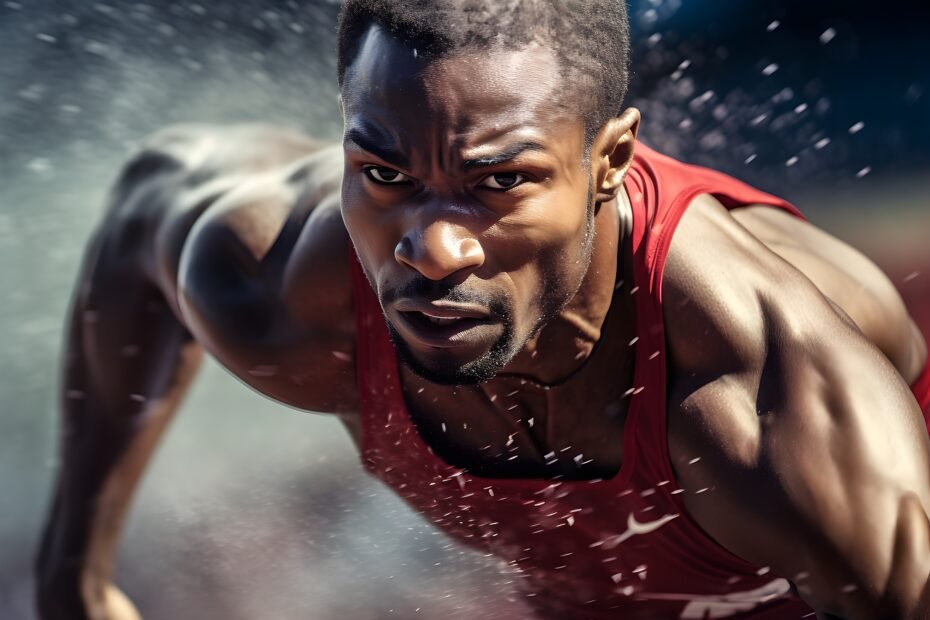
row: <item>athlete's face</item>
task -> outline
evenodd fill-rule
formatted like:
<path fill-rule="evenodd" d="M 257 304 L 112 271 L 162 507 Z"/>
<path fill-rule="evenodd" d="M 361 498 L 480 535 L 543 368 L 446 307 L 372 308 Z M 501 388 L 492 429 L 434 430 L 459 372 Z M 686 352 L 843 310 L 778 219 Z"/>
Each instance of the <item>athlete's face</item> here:
<path fill-rule="evenodd" d="M 427 61 L 376 27 L 370 28 L 343 84 L 345 170 L 342 195 L 343 217 L 365 272 L 378 296 L 402 361 L 427 379 L 439 383 L 474 383 L 489 379 L 502 369 L 549 319 L 558 313 L 578 290 L 590 262 L 594 228 L 591 176 L 584 159 L 584 127 L 577 111 L 568 110 L 557 59 L 547 50 L 534 46 L 520 51 L 482 51 Z"/>

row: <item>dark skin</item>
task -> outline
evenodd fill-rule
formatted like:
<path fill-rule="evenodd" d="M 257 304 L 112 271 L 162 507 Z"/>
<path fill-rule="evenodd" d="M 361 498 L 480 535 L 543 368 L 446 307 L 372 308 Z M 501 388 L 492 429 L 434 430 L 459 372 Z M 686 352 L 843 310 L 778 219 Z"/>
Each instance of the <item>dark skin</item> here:
<path fill-rule="evenodd" d="M 639 114 L 631 108 L 599 129 L 586 162 L 583 124 L 559 96 L 561 79 L 552 54 L 544 48 L 482 51 L 426 62 L 373 27 L 347 76 L 342 95 L 347 131 L 344 146 L 328 146 L 268 128 L 184 128 L 161 133 L 123 174 L 113 204 L 88 253 L 74 305 L 65 384 L 65 458 L 41 555 L 39 601 L 43 618 L 133 619 L 135 611 L 111 584 L 113 549 L 129 499 L 153 446 L 195 372 L 201 347 L 262 394 L 297 408 L 337 414 L 357 439 L 353 309 L 347 259 L 350 236 L 381 299 L 419 279 L 434 286 L 385 303 L 386 314 L 423 376 L 404 368 L 403 384 L 412 415 L 437 454 L 485 476 L 595 478 L 620 469 L 626 391 L 632 369 L 628 198 L 621 184 L 633 154 Z M 685 215 L 672 244 L 663 288 L 669 357 L 669 446 L 681 487 L 715 487 L 715 494 L 688 494 L 687 509 L 711 536 L 736 554 L 789 578 L 822 618 L 927 618 L 930 563 L 930 445 L 908 386 L 926 361 L 926 347 L 887 278 L 858 253 L 810 225 L 760 205 L 729 212 L 710 196 L 699 196 Z M 506 331 L 513 334 L 489 381 L 474 385 L 442 385 L 442 379 L 484 359 Z M 493 396 L 521 388 L 536 424 L 514 420 Z M 582 467 L 569 460 L 547 467 L 541 456 L 566 444 L 594 460 Z M 519 442 L 521 458 L 505 463 L 494 456 L 509 441 Z M 418 311 L 453 324 L 425 329 Z M 468 433 L 441 433 L 441 425 L 470 428 Z M 864 522 L 879 535 L 863 536 L 854 529 Z M 703 457 L 698 467 L 681 466 L 696 454 Z"/>

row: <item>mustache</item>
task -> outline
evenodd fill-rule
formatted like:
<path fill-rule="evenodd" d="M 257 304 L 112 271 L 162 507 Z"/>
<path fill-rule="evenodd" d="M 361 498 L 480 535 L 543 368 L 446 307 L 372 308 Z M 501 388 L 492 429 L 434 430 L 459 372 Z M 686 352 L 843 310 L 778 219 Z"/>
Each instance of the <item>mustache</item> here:
<path fill-rule="evenodd" d="M 456 284 L 446 281 L 438 281 L 430 280 L 422 276 L 417 277 L 395 288 L 386 289 L 381 292 L 381 301 L 383 308 L 401 299 L 412 299 L 433 302 L 441 301 L 454 304 L 463 304 L 476 305 L 488 308 L 493 316 L 500 317 L 509 316 L 509 299 L 501 293 L 479 291 L 461 284 Z"/>

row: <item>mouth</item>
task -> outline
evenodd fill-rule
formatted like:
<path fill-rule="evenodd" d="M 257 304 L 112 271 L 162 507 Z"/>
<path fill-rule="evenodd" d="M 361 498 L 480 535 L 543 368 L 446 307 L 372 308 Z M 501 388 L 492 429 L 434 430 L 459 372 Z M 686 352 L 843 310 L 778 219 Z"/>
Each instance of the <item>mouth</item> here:
<path fill-rule="evenodd" d="M 444 317 L 434 316 L 426 312 L 418 313 L 415 312 L 407 314 L 414 314 L 414 320 L 416 320 L 416 314 L 419 314 L 434 325 L 452 325 L 464 320 L 469 320 L 462 317 Z"/>
<path fill-rule="evenodd" d="M 489 311 L 476 307 L 454 306 L 440 306 L 432 304 L 414 304 L 401 302 L 396 305 L 396 326 L 405 340 L 414 345 L 429 349 L 446 349 L 464 347 L 475 347 L 493 342 L 493 338 L 499 327 L 498 323 L 492 320 Z"/>

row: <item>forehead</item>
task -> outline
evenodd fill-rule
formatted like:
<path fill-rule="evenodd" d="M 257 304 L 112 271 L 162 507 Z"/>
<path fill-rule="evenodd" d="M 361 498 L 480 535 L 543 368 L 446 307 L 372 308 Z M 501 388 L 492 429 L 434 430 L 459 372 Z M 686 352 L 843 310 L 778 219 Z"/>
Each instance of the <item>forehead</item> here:
<path fill-rule="evenodd" d="M 342 92 L 347 124 L 372 122 L 390 126 L 423 126 L 427 123 L 441 126 L 451 137 L 488 133 L 505 133 L 516 129 L 545 131 L 553 125 L 581 123 L 580 115 L 566 104 L 560 64 L 552 50 L 533 44 L 518 50 L 499 49 L 463 51 L 439 58 L 427 58 L 414 47 L 406 45 L 377 26 L 372 26 L 363 37 L 357 55 L 346 73 Z"/>

